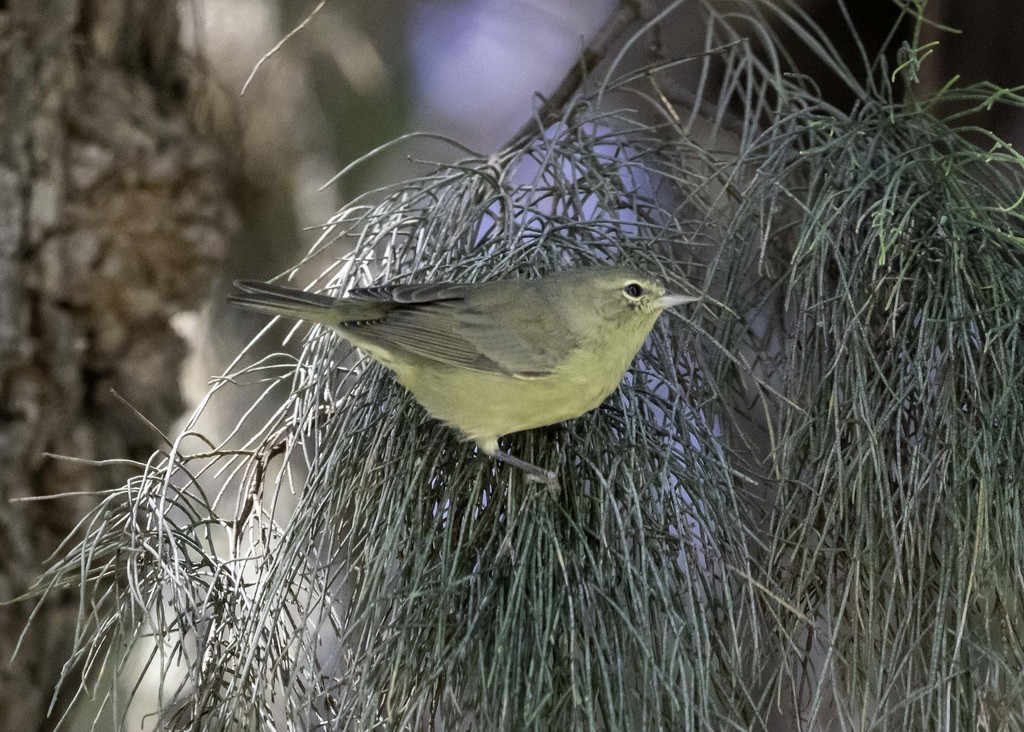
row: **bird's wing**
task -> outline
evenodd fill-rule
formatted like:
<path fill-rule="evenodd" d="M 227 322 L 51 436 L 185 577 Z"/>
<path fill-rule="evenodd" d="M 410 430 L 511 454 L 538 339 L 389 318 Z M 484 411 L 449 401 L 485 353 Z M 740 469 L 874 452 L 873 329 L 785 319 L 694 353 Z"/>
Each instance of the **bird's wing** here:
<path fill-rule="evenodd" d="M 427 359 L 455 366 L 493 373 L 506 373 L 505 369 L 482 353 L 468 340 L 459 334 L 457 321 L 453 314 L 453 308 L 447 307 L 442 303 L 426 303 L 392 309 L 385 317 L 378 320 L 343 323 L 342 330 L 358 344 L 380 347 L 389 352 L 408 353 Z"/>
<path fill-rule="evenodd" d="M 391 302 L 401 305 L 424 304 L 450 300 L 460 300 L 464 298 L 467 292 L 467 286 L 463 284 L 450 282 L 437 282 L 425 284 L 397 285 L 387 285 L 356 289 L 351 291 L 346 295 L 347 299 L 375 302 Z"/>
<path fill-rule="evenodd" d="M 390 352 L 407 353 L 438 362 L 486 372 L 506 373 L 501 366 L 484 355 L 468 340 L 460 334 L 460 328 L 456 314 L 467 293 L 464 285 L 447 281 L 420 285 L 388 285 L 352 290 L 345 298 L 356 301 L 388 303 L 393 306 L 383 318 L 340 323 L 341 327 L 358 342 L 370 347 L 378 347 Z"/>
<path fill-rule="evenodd" d="M 484 301 L 460 284 L 437 283 L 422 286 L 413 285 L 370 288 L 349 293 L 349 298 L 392 302 L 397 305 L 382 318 L 366 322 L 342 323 L 343 329 L 370 346 L 375 345 L 391 351 L 398 350 L 454 366 L 524 378 L 535 378 L 547 375 L 576 347 L 575 341 L 559 325 L 558 313 L 539 306 L 526 323 L 519 315 L 513 298 L 522 295 L 511 290 L 506 294 L 492 290 Z"/>
<path fill-rule="evenodd" d="M 577 337 L 568 326 L 558 307 L 553 304 L 533 300 L 533 307 L 523 308 L 523 293 L 510 290 L 481 302 L 471 300 L 458 310 L 459 333 L 480 353 L 501 366 L 502 370 L 523 378 L 539 377 L 551 373 L 580 345 Z"/>

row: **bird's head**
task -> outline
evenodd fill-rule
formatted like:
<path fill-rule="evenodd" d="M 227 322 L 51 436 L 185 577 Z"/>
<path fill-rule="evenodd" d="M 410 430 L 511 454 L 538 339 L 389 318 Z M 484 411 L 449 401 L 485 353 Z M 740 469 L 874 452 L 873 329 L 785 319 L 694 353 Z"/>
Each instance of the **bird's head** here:
<path fill-rule="evenodd" d="M 653 321 L 663 310 L 678 305 L 698 301 L 700 297 L 669 292 L 659 278 L 628 267 L 595 267 L 578 270 L 581 289 L 589 294 L 597 310 L 606 317 L 618 320 Z"/>
<path fill-rule="evenodd" d="M 548 278 L 546 285 L 554 295 L 550 300 L 562 304 L 567 320 L 574 322 L 576 332 L 591 333 L 601 341 L 612 343 L 618 340 L 639 346 L 663 311 L 673 306 L 698 301 L 699 297 L 668 292 L 662 281 L 657 277 L 629 267 L 609 266 L 598 266 L 570 270 Z"/>

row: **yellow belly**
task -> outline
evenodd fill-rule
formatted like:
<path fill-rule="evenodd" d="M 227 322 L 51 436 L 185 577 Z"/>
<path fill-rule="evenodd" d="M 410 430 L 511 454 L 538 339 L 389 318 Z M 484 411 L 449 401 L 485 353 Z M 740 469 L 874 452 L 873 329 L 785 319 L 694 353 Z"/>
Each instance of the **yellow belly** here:
<path fill-rule="evenodd" d="M 396 373 L 399 380 L 432 416 L 458 429 L 488 452 L 497 448 L 497 438 L 502 435 L 565 421 L 594 409 L 616 388 L 628 364 L 603 363 L 601 369 L 582 369 L 570 361 L 549 376 L 527 379 L 522 379 L 503 374 L 477 371 L 431 362 L 422 362 L 413 367 L 388 364 Z"/>

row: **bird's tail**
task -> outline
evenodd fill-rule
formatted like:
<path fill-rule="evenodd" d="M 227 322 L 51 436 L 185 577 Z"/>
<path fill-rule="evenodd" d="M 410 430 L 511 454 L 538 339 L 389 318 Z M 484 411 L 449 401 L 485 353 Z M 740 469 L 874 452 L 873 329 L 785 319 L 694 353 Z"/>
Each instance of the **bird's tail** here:
<path fill-rule="evenodd" d="M 328 325 L 338 325 L 340 320 L 336 305 L 338 300 L 331 297 L 257 281 L 238 280 L 234 283 L 243 293 L 228 296 L 228 302 L 246 309 L 272 315 L 278 315 Z"/>

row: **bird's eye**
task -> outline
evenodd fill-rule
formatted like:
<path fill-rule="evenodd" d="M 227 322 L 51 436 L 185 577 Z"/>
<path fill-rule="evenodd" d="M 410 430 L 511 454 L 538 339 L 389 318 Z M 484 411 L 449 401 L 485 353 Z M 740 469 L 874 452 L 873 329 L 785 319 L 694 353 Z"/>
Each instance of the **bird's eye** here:
<path fill-rule="evenodd" d="M 640 284 L 634 282 L 627 284 L 624 288 L 624 293 L 631 298 L 638 298 L 643 294 L 644 290 Z"/>

